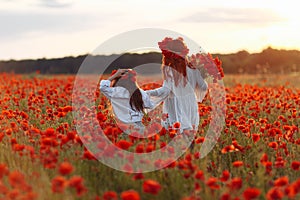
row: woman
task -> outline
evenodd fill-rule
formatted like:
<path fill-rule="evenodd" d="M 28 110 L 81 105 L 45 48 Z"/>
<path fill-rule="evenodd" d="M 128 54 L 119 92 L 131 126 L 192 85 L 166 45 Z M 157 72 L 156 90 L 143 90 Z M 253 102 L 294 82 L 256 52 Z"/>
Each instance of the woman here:
<path fill-rule="evenodd" d="M 146 114 L 147 110 L 151 110 L 155 108 L 164 98 L 166 98 L 170 91 L 168 88 L 164 87 L 158 88 L 154 90 L 149 90 L 145 91 L 140 88 L 139 87 L 136 81 L 136 72 L 131 69 L 118 69 L 117 71 L 113 71 L 112 75 L 106 80 L 101 80 L 100 85 L 100 91 L 111 101 L 113 110 L 117 118 L 122 122 L 126 124 L 134 124 L 138 128 L 143 128 L 142 119 L 145 114 Z M 160 97 L 155 100 L 151 98 L 152 97 Z"/>
<path fill-rule="evenodd" d="M 163 112 L 168 114 L 169 125 L 172 125 L 177 122 L 180 122 L 180 131 L 189 130 L 198 130 L 199 121 L 199 117 L 198 106 L 197 102 L 202 102 L 207 92 L 208 85 L 203 79 L 199 70 L 194 68 L 188 64 L 187 57 L 188 51 L 189 51 L 184 43 L 182 37 L 174 40 L 171 38 L 165 38 L 163 41 L 158 43 L 160 48 L 162 51 L 162 71 L 163 75 L 164 83 L 171 91 L 167 98 L 165 99 L 163 107 Z"/>

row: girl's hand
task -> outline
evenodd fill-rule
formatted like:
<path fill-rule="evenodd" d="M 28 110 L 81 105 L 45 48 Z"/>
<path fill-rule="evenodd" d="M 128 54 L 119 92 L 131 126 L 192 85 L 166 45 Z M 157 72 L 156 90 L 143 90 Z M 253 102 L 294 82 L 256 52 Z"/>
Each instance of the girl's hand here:
<path fill-rule="evenodd" d="M 119 77 L 123 75 L 127 72 L 128 72 L 128 69 L 118 69 L 116 73 L 109 77 L 108 80 L 112 81 L 114 79 Z"/>
<path fill-rule="evenodd" d="M 128 69 L 118 69 L 118 71 L 116 73 L 117 77 L 124 75 L 127 71 L 128 73 Z"/>

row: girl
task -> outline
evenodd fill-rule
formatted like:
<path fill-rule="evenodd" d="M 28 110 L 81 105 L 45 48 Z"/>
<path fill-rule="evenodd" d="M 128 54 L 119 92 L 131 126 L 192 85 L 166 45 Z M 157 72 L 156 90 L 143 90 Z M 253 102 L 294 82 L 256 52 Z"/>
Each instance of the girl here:
<path fill-rule="evenodd" d="M 145 91 L 140 88 L 139 87 L 136 81 L 136 72 L 131 69 L 118 69 L 117 71 L 113 71 L 112 75 L 106 80 L 101 80 L 100 85 L 100 91 L 111 101 L 113 110 L 117 118 L 122 122 L 126 124 L 134 124 L 138 128 L 143 128 L 142 119 L 147 110 L 151 110 L 155 108 L 161 102 L 166 98 L 170 91 L 169 89 L 163 86 L 163 87 L 153 90 L 149 90 Z"/>
<path fill-rule="evenodd" d="M 163 109 L 163 113 L 168 113 L 169 121 L 169 125 L 172 125 L 176 122 L 180 122 L 180 133 L 184 130 L 198 130 L 199 121 L 199 117 L 198 106 L 197 102 L 202 102 L 207 92 L 208 85 L 207 84 L 202 77 L 199 70 L 194 68 L 188 64 L 187 57 L 188 51 L 189 51 L 184 43 L 182 37 L 174 40 L 171 38 L 165 38 L 163 41 L 158 43 L 160 48 L 162 51 L 162 70 L 164 82 L 168 87 L 171 91 L 169 95 L 164 102 Z"/>

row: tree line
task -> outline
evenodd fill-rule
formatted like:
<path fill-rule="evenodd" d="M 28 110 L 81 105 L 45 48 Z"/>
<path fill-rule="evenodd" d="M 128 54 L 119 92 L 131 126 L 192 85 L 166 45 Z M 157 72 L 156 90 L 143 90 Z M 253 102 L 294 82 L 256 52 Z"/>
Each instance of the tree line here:
<path fill-rule="evenodd" d="M 107 60 L 113 60 L 106 69 L 105 72 L 109 73 L 114 69 L 124 66 L 130 66 L 134 67 L 149 63 L 161 63 L 162 56 L 160 53 L 150 52 L 151 53 L 137 54 L 130 54 L 128 53 L 120 55 L 114 54 L 112 55 L 83 55 L 75 57 L 70 57 L 47 59 L 36 59 L 0 61 L 0 73 L 7 73 L 26 74 L 30 73 L 51 74 L 76 74 L 82 64 L 88 56 L 90 60 L 93 60 L 94 65 L 98 67 L 107 64 Z M 222 66 L 225 74 L 232 74 L 245 73 L 249 74 L 264 73 L 285 73 L 300 72 L 300 51 L 296 50 L 280 50 L 269 47 L 258 53 L 250 53 L 245 50 L 230 54 L 212 54 L 213 57 L 218 57 L 222 62 Z M 150 67 L 148 73 L 152 73 L 151 68 Z"/>

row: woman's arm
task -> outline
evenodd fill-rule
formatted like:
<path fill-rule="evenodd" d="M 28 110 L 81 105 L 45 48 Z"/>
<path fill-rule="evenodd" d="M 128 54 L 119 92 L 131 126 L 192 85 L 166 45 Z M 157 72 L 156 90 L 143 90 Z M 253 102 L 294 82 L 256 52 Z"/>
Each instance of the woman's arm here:
<path fill-rule="evenodd" d="M 168 87 L 164 86 L 161 87 L 156 89 L 151 90 L 147 90 L 146 93 L 151 96 L 158 96 L 156 97 L 162 96 L 166 96 L 170 93 L 170 89 Z"/>
<path fill-rule="evenodd" d="M 195 74 L 194 78 L 196 78 L 196 85 L 195 92 L 197 99 L 198 102 L 202 102 L 206 95 L 208 90 L 208 85 L 206 81 L 205 81 L 201 75 L 200 71 L 197 69 L 195 70 Z"/>
<path fill-rule="evenodd" d="M 207 83 L 203 78 L 199 70 L 195 70 L 197 75 L 196 76 L 196 84 L 204 91 L 206 91 L 208 89 L 208 85 Z"/>
<path fill-rule="evenodd" d="M 171 91 L 169 88 L 164 85 L 161 87 L 156 89 L 150 90 L 145 91 L 148 97 L 149 105 L 152 105 L 148 107 L 151 109 L 151 110 L 158 106 L 162 102 L 167 98 Z"/>
<path fill-rule="evenodd" d="M 159 97 L 162 96 L 168 96 L 171 91 L 169 86 L 168 85 L 166 81 L 164 81 L 162 87 L 157 88 L 152 90 L 148 90 L 146 91 L 148 95 L 153 96 Z"/>

